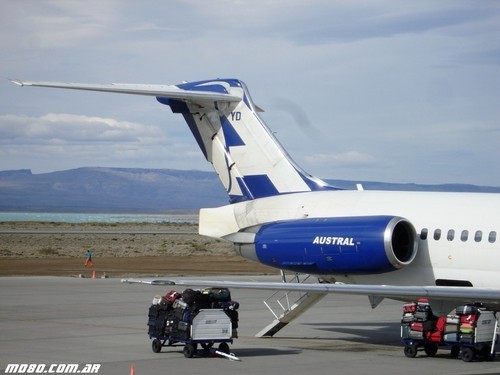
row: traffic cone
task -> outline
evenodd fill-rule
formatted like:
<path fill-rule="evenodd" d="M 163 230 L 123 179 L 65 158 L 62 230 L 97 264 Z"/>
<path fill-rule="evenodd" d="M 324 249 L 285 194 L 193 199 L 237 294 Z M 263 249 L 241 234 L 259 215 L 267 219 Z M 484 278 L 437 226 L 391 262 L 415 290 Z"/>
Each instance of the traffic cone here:
<path fill-rule="evenodd" d="M 131 365 L 130 370 L 130 375 L 135 375 L 135 367 L 132 363 Z"/>
<path fill-rule="evenodd" d="M 96 272 L 97 271 L 93 270 L 92 277 L 92 279 L 96 279 Z"/>

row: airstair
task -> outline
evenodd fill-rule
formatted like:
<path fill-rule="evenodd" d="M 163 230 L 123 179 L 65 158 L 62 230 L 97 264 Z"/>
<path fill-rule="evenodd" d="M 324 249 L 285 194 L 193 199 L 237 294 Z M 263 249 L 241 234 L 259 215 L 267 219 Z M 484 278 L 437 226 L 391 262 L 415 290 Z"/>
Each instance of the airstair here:
<path fill-rule="evenodd" d="M 324 297 L 327 293 L 315 292 L 301 292 L 291 291 L 283 293 L 283 291 L 277 291 L 265 300 L 263 302 L 273 315 L 275 319 L 267 326 L 255 335 L 257 337 L 272 337 L 289 323 L 297 318 Z M 282 279 L 283 283 L 303 283 L 307 282 L 311 275 L 300 275 L 296 273 L 289 281 L 283 271 L 281 271 Z M 302 280 L 299 276 L 303 276 Z"/>

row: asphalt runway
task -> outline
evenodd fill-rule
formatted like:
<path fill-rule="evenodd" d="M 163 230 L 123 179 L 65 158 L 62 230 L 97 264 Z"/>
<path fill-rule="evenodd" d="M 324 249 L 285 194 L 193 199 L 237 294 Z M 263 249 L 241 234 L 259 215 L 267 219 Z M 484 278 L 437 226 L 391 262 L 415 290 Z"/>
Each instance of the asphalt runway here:
<path fill-rule="evenodd" d="M 242 361 L 231 361 L 223 358 L 209 357 L 184 358 L 182 346 L 163 348 L 162 353 L 153 353 L 147 331 L 147 312 L 154 295 L 167 293 L 170 288 L 154 286 L 121 284 L 119 279 L 86 279 L 55 277 L 0 277 L 0 370 L 3 374 L 8 364 L 101 364 L 98 374 L 115 375 L 129 374 L 133 364 L 136 375 L 148 374 L 236 374 L 241 375 L 252 374 L 371 374 L 427 374 L 500 374 L 500 360 L 466 363 L 459 359 L 450 359 L 448 350 L 440 350 L 435 358 L 428 358 L 423 352 L 413 359 L 405 358 L 399 338 L 400 331 L 401 303 L 386 300 L 375 310 L 370 309 L 367 297 L 328 296 L 297 320 L 286 327 L 273 338 L 261 339 L 253 336 L 262 328 L 272 321 L 272 316 L 262 301 L 269 296 L 269 292 L 232 289 L 232 297 L 240 303 L 239 337 L 231 346 L 231 351 Z M 224 277 L 241 280 L 277 280 L 271 276 L 261 277 Z"/>

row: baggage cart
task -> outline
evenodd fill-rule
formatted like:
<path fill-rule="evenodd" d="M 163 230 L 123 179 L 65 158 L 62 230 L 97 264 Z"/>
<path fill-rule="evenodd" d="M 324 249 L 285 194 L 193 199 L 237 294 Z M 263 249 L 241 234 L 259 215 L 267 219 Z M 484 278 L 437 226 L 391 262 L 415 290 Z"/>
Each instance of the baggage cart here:
<path fill-rule="evenodd" d="M 455 358 L 461 358 L 464 362 L 469 362 L 475 359 L 492 360 L 495 356 L 495 349 L 498 339 L 498 320 L 495 312 L 483 309 L 469 310 L 461 306 L 452 314 L 427 321 L 417 322 L 409 318 L 410 312 L 404 310 L 401 326 L 401 340 L 405 344 L 404 353 L 408 358 L 414 358 L 419 351 L 423 351 L 430 357 L 435 356 L 441 347 L 449 347 L 451 356 Z"/>
<path fill-rule="evenodd" d="M 157 296 L 150 307 L 148 316 L 149 336 L 152 341 L 152 352 L 159 353 L 165 347 L 184 345 L 183 352 L 186 358 L 190 358 L 196 355 L 202 355 L 217 354 L 233 360 L 239 360 L 234 355 L 230 353 L 229 346 L 237 336 L 238 318 L 238 310 L 239 304 L 235 301 L 219 301 L 220 298 L 189 289 L 183 292 L 183 296 L 179 293 L 174 295 L 171 291 L 165 297 Z M 225 299 L 230 298 L 229 291 Z M 217 343 L 218 347 L 214 348 Z"/>
<path fill-rule="evenodd" d="M 200 310 L 196 316 L 192 319 L 192 323 L 180 322 L 177 333 L 167 334 L 159 336 L 149 335 L 152 340 L 152 349 L 155 353 L 159 353 L 164 346 L 173 346 L 179 343 L 184 345 L 183 353 L 186 358 L 190 358 L 197 354 L 204 354 L 213 353 L 212 348 L 214 344 L 219 344 L 218 351 L 230 355 L 229 344 L 233 344 L 232 333 L 232 325 L 230 319 L 223 310 L 208 309 L 206 310 Z M 198 345 L 205 351 L 200 352 Z"/>

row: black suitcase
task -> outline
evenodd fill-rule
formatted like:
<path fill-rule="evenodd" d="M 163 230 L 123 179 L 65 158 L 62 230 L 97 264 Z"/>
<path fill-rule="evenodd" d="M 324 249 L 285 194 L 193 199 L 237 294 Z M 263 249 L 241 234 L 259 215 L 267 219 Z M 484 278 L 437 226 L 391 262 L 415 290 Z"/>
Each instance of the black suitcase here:
<path fill-rule="evenodd" d="M 460 342 L 463 343 L 474 343 L 474 335 L 472 334 L 460 334 Z"/>
<path fill-rule="evenodd" d="M 208 294 L 212 302 L 226 302 L 231 300 L 231 295 L 229 289 L 225 288 L 211 288 L 208 290 Z"/>
<path fill-rule="evenodd" d="M 187 289 L 182 292 L 182 300 L 188 304 L 189 305 L 193 304 L 196 300 L 197 299 L 197 295 L 201 294 L 201 292 L 196 290 L 191 289 Z"/>
<path fill-rule="evenodd" d="M 473 315 L 477 313 L 478 311 L 477 307 L 476 307 L 472 305 L 461 305 L 463 306 L 458 306 L 456 309 L 456 314 L 459 315 Z"/>

